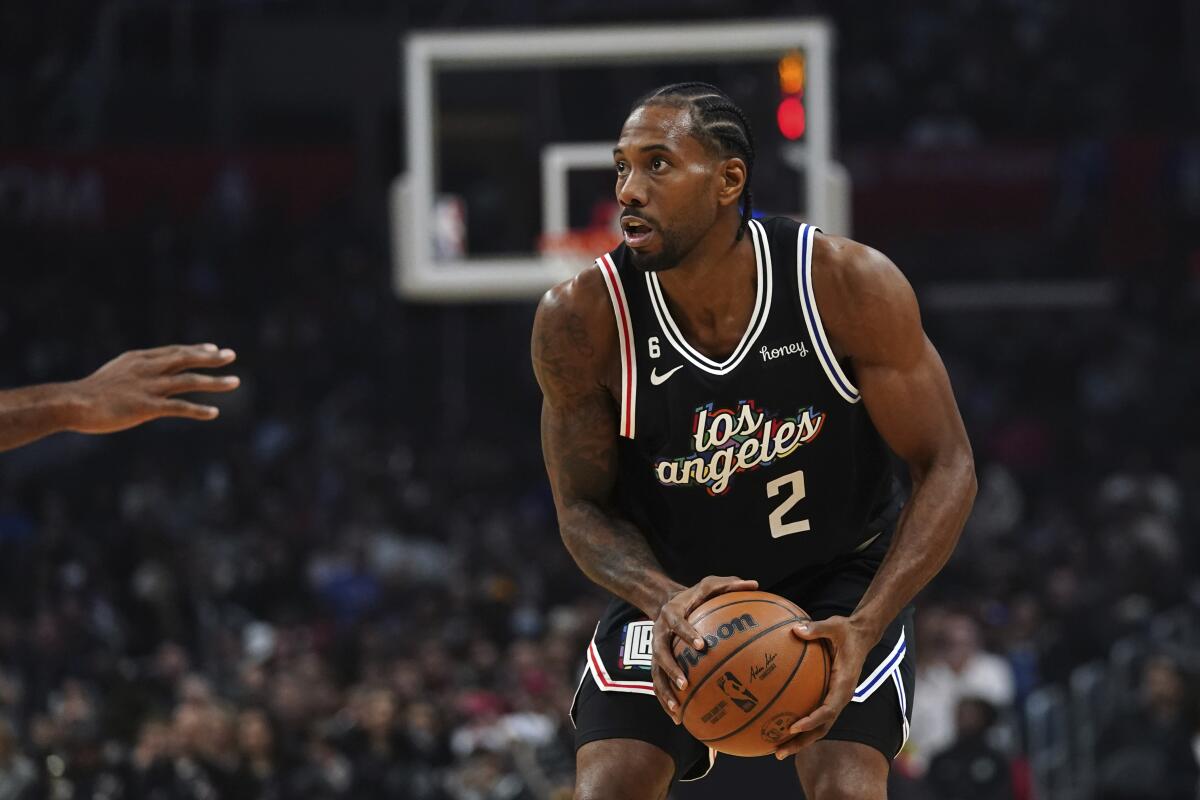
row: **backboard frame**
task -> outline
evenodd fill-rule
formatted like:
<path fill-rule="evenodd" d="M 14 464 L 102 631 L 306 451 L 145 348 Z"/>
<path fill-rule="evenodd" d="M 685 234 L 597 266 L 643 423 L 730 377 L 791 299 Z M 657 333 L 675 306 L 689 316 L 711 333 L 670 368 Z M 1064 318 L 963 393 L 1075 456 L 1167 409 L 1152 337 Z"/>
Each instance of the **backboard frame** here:
<path fill-rule="evenodd" d="M 804 50 L 808 75 L 805 94 L 809 123 L 803 145 L 807 216 L 817 223 L 834 213 L 825 193 L 831 167 L 834 126 L 832 57 L 833 28 L 819 17 L 748 22 L 644 26 L 634 30 L 612 27 L 585 27 L 546 29 L 509 29 L 481 32 L 412 34 L 403 41 L 405 123 L 409 172 L 394 180 L 389 198 L 395 287 L 402 296 L 414 300 L 451 302 L 535 297 L 562 277 L 562 265 L 541 257 L 436 259 L 428 232 L 431 228 L 437 164 L 435 82 L 437 71 L 523 66 L 583 66 L 681 62 L 693 60 L 727 61 L 760 57 L 776 58 L 794 48 Z"/>

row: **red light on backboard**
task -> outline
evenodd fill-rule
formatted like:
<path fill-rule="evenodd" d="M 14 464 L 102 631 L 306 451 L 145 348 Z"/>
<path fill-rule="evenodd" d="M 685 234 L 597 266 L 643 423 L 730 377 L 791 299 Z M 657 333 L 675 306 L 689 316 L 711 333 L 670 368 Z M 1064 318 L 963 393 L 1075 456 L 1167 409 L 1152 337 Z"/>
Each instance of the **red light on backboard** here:
<path fill-rule="evenodd" d="M 805 111 L 802 101 L 797 97 L 785 97 L 779 105 L 777 111 L 777 117 L 778 127 L 783 136 L 790 140 L 798 139 L 803 135 L 806 127 L 806 118 Z"/>

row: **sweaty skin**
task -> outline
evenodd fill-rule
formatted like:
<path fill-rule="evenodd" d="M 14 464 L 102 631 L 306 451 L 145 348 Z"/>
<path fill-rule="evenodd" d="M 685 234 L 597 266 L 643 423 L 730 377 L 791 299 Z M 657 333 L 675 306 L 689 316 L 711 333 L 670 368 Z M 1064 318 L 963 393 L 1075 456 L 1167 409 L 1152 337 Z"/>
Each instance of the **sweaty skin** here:
<path fill-rule="evenodd" d="M 78 381 L 34 386 L 0 391 L 0 451 L 12 449 L 57 432 L 110 433 L 126 429 L 160 417 L 181 417 L 200 420 L 215 419 L 219 409 L 174 398 L 178 394 L 196 392 L 228 392 L 238 387 L 239 379 L 235 376 L 216 376 L 197 373 L 190 370 L 219 368 L 232 363 L 237 357 L 232 350 L 205 345 L 174 345 L 123 353 L 102 366 L 91 375 Z"/>
<path fill-rule="evenodd" d="M 972 454 L 944 366 L 923 331 L 914 294 L 900 271 L 882 254 L 845 238 L 818 235 L 813 250 L 813 289 L 835 355 L 851 368 L 869 415 L 882 437 L 909 468 L 914 491 L 902 514 L 889 552 L 854 613 L 796 627 L 799 638 L 828 638 L 835 654 L 826 703 L 790 729 L 795 736 L 778 747 L 777 758 L 799 753 L 797 771 L 810 796 L 884 797 L 888 766 L 880 751 L 855 742 L 820 742 L 850 699 L 867 654 L 888 624 L 941 568 L 954 548 L 977 490 Z M 599 270 L 588 269 L 547 292 L 538 307 L 532 338 L 533 366 L 544 396 L 541 422 L 544 454 L 564 543 L 586 576 L 655 620 L 653 679 L 658 700 L 678 725 L 677 687 L 687 686 L 671 655 L 674 636 L 704 647 L 685 616 L 705 599 L 718 593 L 756 587 L 754 581 L 710 576 L 688 588 L 666 576 L 640 531 L 617 514 L 611 501 L 616 478 L 620 366 L 614 317 Z M 754 289 L 753 256 L 745 239 L 735 239 L 740 222 L 736 201 L 746 179 L 740 158 L 717 159 L 691 135 L 680 135 L 679 109 L 651 106 L 636 110 L 625 123 L 615 156 L 618 166 L 617 198 L 625 210 L 666 228 L 695 204 L 707 205 L 711 226 L 693 242 L 686 234 L 677 267 L 658 273 L 673 314 L 689 343 L 712 358 L 723 359 L 737 344 L 749 319 Z M 580 750 L 580 766 L 596 760 L 604 742 L 592 742 Z M 663 246 L 657 231 L 644 246 L 648 262 Z M 632 745 L 621 739 L 606 746 L 614 753 Z M 659 767 L 671 769 L 669 757 Z"/>

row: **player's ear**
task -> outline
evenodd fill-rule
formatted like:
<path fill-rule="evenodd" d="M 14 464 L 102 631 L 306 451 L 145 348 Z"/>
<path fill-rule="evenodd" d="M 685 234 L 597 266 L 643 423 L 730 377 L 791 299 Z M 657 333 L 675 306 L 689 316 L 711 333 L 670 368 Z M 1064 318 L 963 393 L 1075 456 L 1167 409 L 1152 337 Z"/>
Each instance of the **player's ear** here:
<path fill-rule="evenodd" d="M 741 196 L 747 180 L 747 170 L 745 162 L 740 157 L 732 157 L 724 160 L 719 169 L 718 202 L 723 206 L 736 204 Z"/>

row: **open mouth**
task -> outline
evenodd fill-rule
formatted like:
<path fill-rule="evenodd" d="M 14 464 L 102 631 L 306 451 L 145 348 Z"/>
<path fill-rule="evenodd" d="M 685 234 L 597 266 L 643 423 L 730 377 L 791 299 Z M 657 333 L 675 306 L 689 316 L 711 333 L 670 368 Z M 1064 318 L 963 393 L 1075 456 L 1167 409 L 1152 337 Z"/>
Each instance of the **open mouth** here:
<path fill-rule="evenodd" d="M 625 241 L 629 247 L 644 246 L 653 235 L 654 229 L 643 219 L 632 216 L 626 216 L 621 219 L 621 225 Z"/>

